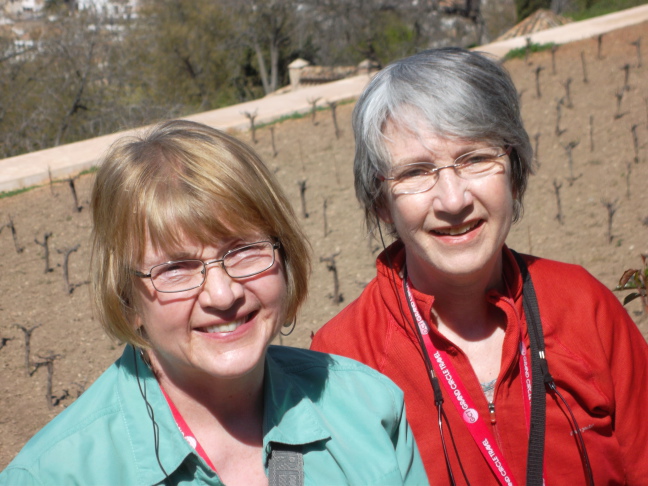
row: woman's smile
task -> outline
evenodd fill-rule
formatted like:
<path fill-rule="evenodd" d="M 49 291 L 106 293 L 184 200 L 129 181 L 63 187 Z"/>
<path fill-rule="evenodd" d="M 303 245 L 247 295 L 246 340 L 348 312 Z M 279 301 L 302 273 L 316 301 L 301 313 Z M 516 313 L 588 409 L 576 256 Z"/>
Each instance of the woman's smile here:
<path fill-rule="evenodd" d="M 460 236 L 468 233 L 472 231 L 479 226 L 482 222 L 482 220 L 478 220 L 476 221 L 472 221 L 458 225 L 443 227 L 436 228 L 431 230 L 432 233 L 442 236 Z"/>
<path fill-rule="evenodd" d="M 217 333 L 231 333 L 237 330 L 239 327 L 248 322 L 253 318 L 254 313 L 250 313 L 245 318 L 239 319 L 235 321 L 211 325 L 203 327 L 198 327 L 194 329 L 199 332 L 210 333 L 208 334 Z"/>

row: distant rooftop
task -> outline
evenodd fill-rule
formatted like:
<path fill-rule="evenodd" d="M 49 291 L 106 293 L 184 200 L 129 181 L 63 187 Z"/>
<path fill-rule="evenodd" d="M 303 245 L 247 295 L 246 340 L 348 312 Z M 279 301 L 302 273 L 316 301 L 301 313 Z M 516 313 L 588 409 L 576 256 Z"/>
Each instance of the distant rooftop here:
<path fill-rule="evenodd" d="M 560 26 L 571 22 L 571 20 L 567 18 L 554 13 L 552 11 L 545 9 L 539 9 L 531 15 L 497 38 L 494 42 L 502 41 L 508 39 L 522 36 L 523 37 L 527 36 L 533 33 Z"/>
<path fill-rule="evenodd" d="M 364 60 L 357 66 L 322 66 L 312 65 L 303 59 L 298 58 L 289 65 L 290 86 L 282 88 L 281 92 L 297 89 L 298 87 L 311 86 L 335 81 L 362 74 L 368 74 L 377 70 L 377 66 L 368 60 Z"/>

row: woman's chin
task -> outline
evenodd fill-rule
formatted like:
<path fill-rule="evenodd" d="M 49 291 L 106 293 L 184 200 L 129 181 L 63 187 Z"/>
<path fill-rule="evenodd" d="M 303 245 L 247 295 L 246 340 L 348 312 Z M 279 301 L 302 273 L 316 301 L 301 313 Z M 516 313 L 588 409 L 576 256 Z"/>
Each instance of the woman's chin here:
<path fill-rule="evenodd" d="M 412 258 L 408 254 L 408 271 L 414 282 L 418 280 L 421 290 L 429 286 L 437 288 L 449 285 L 457 286 L 468 285 L 482 281 L 487 284 L 493 280 L 493 272 L 499 272 L 498 262 L 501 258 L 501 245 L 488 251 L 481 247 L 467 244 L 462 245 L 458 243 L 449 247 L 445 245 L 437 246 L 428 249 L 424 258 Z"/>

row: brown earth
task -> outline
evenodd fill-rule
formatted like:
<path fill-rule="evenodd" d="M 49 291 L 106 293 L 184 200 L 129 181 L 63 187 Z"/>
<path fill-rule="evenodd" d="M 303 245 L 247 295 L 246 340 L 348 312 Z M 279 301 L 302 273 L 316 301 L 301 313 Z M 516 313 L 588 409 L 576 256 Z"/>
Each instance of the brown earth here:
<path fill-rule="evenodd" d="M 552 67 L 550 50 L 535 54 L 526 61 L 518 59 L 506 63 L 520 91 L 526 125 L 532 139 L 539 134 L 537 175 L 531 178 L 522 221 L 513 227 L 507 243 L 520 251 L 582 265 L 612 289 L 624 269 L 640 266 L 640 253 L 648 253 L 648 192 L 648 68 L 639 65 L 636 48 L 631 44 L 648 31 L 646 23 L 604 35 L 599 59 L 596 38 L 561 46 L 555 53 L 555 74 Z M 82 212 L 75 212 L 69 186 L 63 183 L 0 200 L 0 224 L 13 220 L 21 253 L 17 253 L 9 227 L 4 227 L 0 235 L 0 435 L 0 469 L 4 468 L 27 440 L 91 384 L 108 365 L 120 355 L 122 346 L 108 339 L 91 316 L 87 286 L 90 224 L 87 206 L 93 175 L 88 175 L 76 181 Z M 336 140 L 330 112 L 318 112 L 315 126 L 308 117 L 274 125 L 277 156 L 272 156 L 270 129 L 257 130 L 257 149 L 276 173 L 298 212 L 302 212 L 298 182 L 307 179 L 305 195 L 308 217 L 301 217 L 314 249 L 310 296 L 300 316 L 295 333 L 282 340 L 283 344 L 307 347 L 312 333 L 358 295 L 374 274 L 374 260 L 380 245 L 366 238 L 361 213 L 355 200 L 352 184 L 353 135 L 350 126 L 351 103 L 336 109 L 342 135 Z M 30 368 L 54 355 L 52 393 L 56 398 L 70 394 L 54 406 L 48 406 L 47 392 L 48 370 L 43 365 L 30 376 L 25 367 L 25 333 L 19 328 L 32 329 Z M 319 259 L 335 254 L 343 303 L 332 302 L 333 275 Z M 562 107 L 561 136 L 556 135 L 557 100 L 566 96 L 565 82 L 570 79 L 571 106 Z M 76 288 L 69 296 L 64 284 L 62 251 L 78 246 L 78 250 L 69 255 L 69 279 Z M 49 243 L 53 271 L 45 273 L 44 248 L 35 243 L 51 232 Z M 628 310 L 647 337 L 648 319 L 640 313 L 640 306 L 633 302 Z M 608 239 L 608 213 L 602 201 L 615 202 L 611 243 Z M 554 181 L 559 182 L 564 223 L 558 221 Z M 573 184 L 564 145 L 578 143 L 573 150 Z M 635 124 L 639 147 L 637 164 L 631 129 Z M 541 97 L 536 93 L 535 72 L 540 68 Z M 625 82 L 624 65 L 629 65 L 628 89 L 621 91 Z M 585 58 L 588 82 L 584 82 L 581 55 Z M 619 110 L 616 94 L 624 92 Z M 593 120 L 593 141 L 590 137 L 590 116 Z"/>

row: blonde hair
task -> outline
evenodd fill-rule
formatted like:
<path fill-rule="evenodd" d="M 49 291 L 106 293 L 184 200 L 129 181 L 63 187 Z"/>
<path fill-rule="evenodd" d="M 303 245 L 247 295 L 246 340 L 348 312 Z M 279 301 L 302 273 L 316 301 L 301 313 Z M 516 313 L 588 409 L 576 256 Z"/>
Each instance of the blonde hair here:
<path fill-rule="evenodd" d="M 135 329 L 134 280 L 133 270 L 141 263 L 148 238 L 154 248 L 169 253 L 177 249 L 186 237 L 208 246 L 218 239 L 264 235 L 280 241 L 287 285 L 286 316 L 288 321 L 292 321 L 306 296 L 310 263 L 309 246 L 290 204 L 273 176 L 252 149 L 232 136 L 202 124 L 181 120 L 160 123 L 144 134 L 124 137 L 114 143 L 100 165 L 92 192 L 91 210 L 93 219 L 91 277 L 92 300 L 98 318 L 107 333 L 118 340 L 147 348 L 148 342 Z"/>

